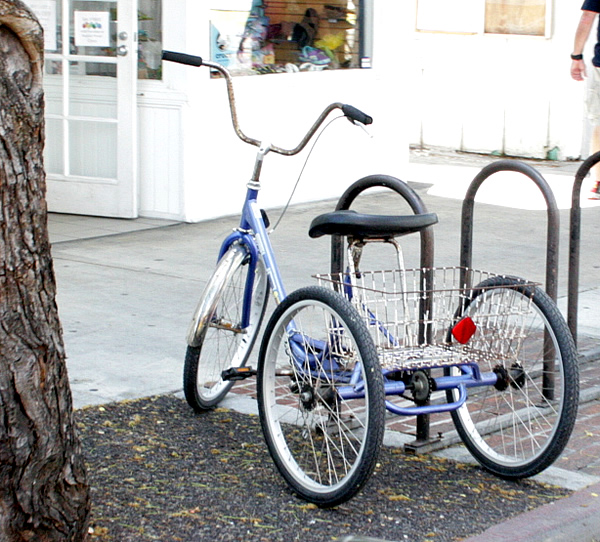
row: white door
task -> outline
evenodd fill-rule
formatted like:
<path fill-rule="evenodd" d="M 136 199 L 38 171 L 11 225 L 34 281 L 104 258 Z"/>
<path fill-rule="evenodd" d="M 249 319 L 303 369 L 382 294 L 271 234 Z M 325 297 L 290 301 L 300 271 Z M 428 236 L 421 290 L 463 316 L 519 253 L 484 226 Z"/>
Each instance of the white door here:
<path fill-rule="evenodd" d="M 47 197 L 49 210 L 55 212 L 131 218 L 138 216 L 138 203 L 136 109 L 136 93 L 138 50 L 137 37 L 137 0 L 27 0 L 34 11 L 40 10 L 39 18 L 45 28 L 45 68 L 44 83 L 46 99 L 46 134 L 45 165 L 48 186 Z"/>

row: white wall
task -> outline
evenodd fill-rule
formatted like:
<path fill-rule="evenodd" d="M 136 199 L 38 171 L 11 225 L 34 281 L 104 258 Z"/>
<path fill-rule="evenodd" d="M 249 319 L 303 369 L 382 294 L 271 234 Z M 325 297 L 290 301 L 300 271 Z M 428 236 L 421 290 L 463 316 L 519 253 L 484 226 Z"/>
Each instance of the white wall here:
<path fill-rule="evenodd" d="M 414 20 L 412 3 L 384 0 L 375 4 L 373 69 L 347 70 L 239 77 L 234 80 L 241 127 L 250 137 L 269 140 L 279 146 L 294 147 L 324 107 L 332 102 L 349 103 L 375 117 L 370 136 L 344 119 L 337 120 L 324 132 L 311 156 L 293 200 L 295 203 L 337 197 L 354 181 L 367 174 L 382 173 L 401 176 L 408 161 L 408 86 L 403 82 L 409 53 L 410 21 Z M 239 212 L 247 181 L 251 175 L 256 149 L 240 142 L 233 133 L 223 80 L 210 79 L 208 70 L 164 63 L 164 82 L 140 88 L 143 95 L 139 100 L 140 124 L 145 144 L 141 154 L 141 215 L 159 216 L 198 221 Z M 165 20 L 164 48 L 183 51 L 208 58 L 208 24 L 198 26 L 197 21 L 208 21 L 207 3 L 164 0 Z M 308 153 L 306 149 L 298 157 L 267 156 L 263 170 L 261 204 L 267 208 L 285 205 Z M 180 12 L 176 19 L 169 10 L 170 4 L 178 4 Z M 388 41 L 393 36 L 393 48 Z"/>
<path fill-rule="evenodd" d="M 580 14 L 580 3 L 555 2 L 553 13 L 553 28 L 549 38 L 477 34 L 469 35 L 415 32 L 413 25 L 412 39 L 415 52 L 411 72 L 415 91 L 412 100 L 415 105 L 410 134 L 410 143 L 448 147 L 459 150 L 488 153 L 496 151 L 517 156 L 545 158 L 548 150 L 558 147 L 560 159 L 580 157 L 585 129 L 582 106 L 583 84 L 572 81 L 569 72 L 574 33 Z"/>

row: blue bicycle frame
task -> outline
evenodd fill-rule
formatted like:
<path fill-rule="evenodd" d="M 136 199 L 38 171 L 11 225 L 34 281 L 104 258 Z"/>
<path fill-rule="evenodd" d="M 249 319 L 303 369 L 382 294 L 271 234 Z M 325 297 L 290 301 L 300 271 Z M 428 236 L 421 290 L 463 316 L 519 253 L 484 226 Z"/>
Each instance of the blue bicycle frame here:
<path fill-rule="evenodd" d="M 232 245 L 237 244 L 245 247 L 249 260 L 249 271 L 247 275 L 242 312 L 242 328 L 249 326 L 250 311 L 255 274 L 258 259 L 262 258 L 269 282 L 269 286 L 278 304 L 285 298 L 286 293 L 267 230 L 262 212 L 258 205 L 258 195 L 260 188 L 259 176 L 263 160 L 271 148 L 267 145 L 263 145 L 258 149 L 253 177 L 248 183 L 239 228 L 233 232 L 223 241 L 218 258 L 222 258 Z"/>
<path fill-rule="evenodd" d="M 260 186 L 258 182 L 249 181 L 239 227 L 224 240 L 219 253 L 219 259 L 235 244 L 243 245 L 247 251 L 249 270 L 246 281 L 242 314 L 242 327 L 249 325 L 249 318 L 256 267 L 259 258 L 263 259 L 270 286 L 277 303 L 285 299 L 286 293 L 263 217 L 257 201 Z M 460 395 L 455 402 L 442 404 L 407 407 L 400 407 L 386 400 L 386 407 L 389 411 L 399 415 L 416 415 L 448 412 L 460 408 L 467 400 L 467 387 L 492 386 L 497 383 L 497 375 L 493 372 L 482 375 L 476 363 L 459 365 L 462 375 L 439 377 L 435 379 L 436 391 L 458 389 Z M 364 385 L 358 373 L 351 375 L 334 373 L 334 379 L 348 384 L 337 388 L 340 398 L 348 400 L 364 396 Z M 297 370 L 311 372 L 307 354 L 303 345 L 304 338 L 295 339 L 291 332 L 291 350 Z M 385 380 L 385 395 L 402 395 L 406 390 L 405 382 Z M 315 350 L 324 358 L 330 356 L 326 345 L 313 344 Z M 268 150 L 268 148 L 259 150 L 256 163 L 261 162 Z M 331 368 L 331 363 L 319 365 Z M 387 374 L 384 370 L 384 379 Z"/>

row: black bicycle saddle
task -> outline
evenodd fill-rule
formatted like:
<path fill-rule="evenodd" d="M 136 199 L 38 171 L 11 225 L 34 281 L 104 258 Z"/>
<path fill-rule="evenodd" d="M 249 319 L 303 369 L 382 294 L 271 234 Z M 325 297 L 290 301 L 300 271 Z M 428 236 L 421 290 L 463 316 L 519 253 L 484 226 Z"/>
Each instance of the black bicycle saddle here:
<path fill-rule="evenodd" d="M 309 237 L 316 238 L 326 235 L 336 235 L 349 236 L 361 239 L 396 237 L 420 231 L 439 222 L 436 213 L 430 213 L 407 215 L 375 215 L 359 213 L 353 210 L 339 210 L 323 214 L 316 217 L 312 220 L 309 231 Z"/>

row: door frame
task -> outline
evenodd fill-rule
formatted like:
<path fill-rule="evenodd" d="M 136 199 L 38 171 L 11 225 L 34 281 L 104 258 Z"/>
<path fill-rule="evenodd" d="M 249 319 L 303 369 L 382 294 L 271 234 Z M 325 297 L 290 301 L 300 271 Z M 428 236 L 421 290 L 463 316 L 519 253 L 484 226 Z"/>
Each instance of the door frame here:
<path fill-rule="evenodd" d="M 60 11 L 63 49 L 57 53 L 45 52 L 46 61 L 60 61 L 62 67 L 59 79 L 61 88 L 57 89 L 57 80 L 47 84 L 47 93 L 57 90 L 62 98 L 62 109 L 60 113 L 46 111 L 46 119 L 54 124 L 47 123 L 46 135 L 48 143 L 54 137 L 61 137 L 62 159 L 62 172 L 47 172 L 47 198 L 49 211 L 53 212 L 113 217 L 134 218 L 138 216 L 139 204 L 137 131 L 137 0 L 106 0 L 116 6 L 118 15 L 115 28 L 109 31 L 116 31 L 116 47 L 126 54 L 111 56 L 74 55 L 65 44 L 70 44 L 73 37 L 72 24 L 73 4 L 78 0 L 57 0 L 62 3 Z M 70 107 L 72 77 L 70 73 L 71 62 L 92 62 L 96 64 L 112 64 L 116 66 L 116 117 L 102 119 L 72 114 Z M 115 160 L 116 172 L 115 178 L 107 178 L 72 174 L 69 169 L 71 160 L 70 137 L 71 122 L 84 122 L 117 125 L 116 148 L 109 150 L 117 155 L 106 159 Z M 60 125 L 59 133 L 51 133 Z"/>

